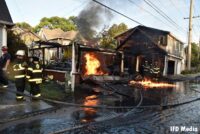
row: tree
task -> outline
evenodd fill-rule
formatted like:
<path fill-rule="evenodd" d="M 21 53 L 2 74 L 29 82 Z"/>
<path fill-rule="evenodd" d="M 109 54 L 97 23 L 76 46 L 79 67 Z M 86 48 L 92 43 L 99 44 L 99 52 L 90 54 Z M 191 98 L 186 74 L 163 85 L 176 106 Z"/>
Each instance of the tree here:
<path fill-rule="evenodd" d="M 110 27 L 108 31 L 104 31 L 102 35 L 101 34 L 101 38 L 100 43 L 101 47 L 111 49 L 115 49 L 117 46 L 117 41 L 113 38 L 116 36 L 124 32 L 128 29 L 127 25 L 123 23 L 118 24 L 120 25 L 114 24 Z"/>
<path fill-rule="evenodd" d="M 34 29 L 35 32 L 39 32 L 41 28 L 46 27 L 48 27 L 50 29 L 60 28 L 61 29 L 64 31 L 77 30 L 77 28 L 74 22 L 74 18 L 76 17 L 72 16 L 67 19 L 62 17 L 54 16 L 56 17 L 47 18 L 45 17 L 40 20 L 40 22 Z"/>
<path fill-rule="evenodd" d="M 114 37 L 124 32 L 128 29 L 127 25 L 123 23 L 118 24 L 120 25 L 115 24 L 114 23 L 108 31 L 108 34 L 112 37 Z"/>
<path fill-rule="evenodd" d="M 25 50 L 27 54 L 28 47 L 27 49 L 27 47 L 23 41 L 21 40 L 19 36 L 14 34 L 13 31 L 9 30 L 8 31 L 7 37 L 8 39 L 7 43 L 8 45 L 8 51 L 11 55 L 11 60 L 13 60 L 18 49 L 19 50 Z"/>
<path fill-rule="evenodd" d="M 27 29 L 31 31 L 33 31 L 33 29 L 31 25 L 25 22 L 18 22 L 17 24 L 16 22 L 16 26 L 21 27 L 19 28 Z"/>
<path fill-rule="evenodd" d="M 198 56 L 199 51 L 199 47 L 198 44 L 194 43 L 192 43 L 192 48 L 191 52 L 192 50 L 191 61 L 191 66 L 193 67 L 197 67 L 200 62 L 199 60 L 200 60 Z"/>

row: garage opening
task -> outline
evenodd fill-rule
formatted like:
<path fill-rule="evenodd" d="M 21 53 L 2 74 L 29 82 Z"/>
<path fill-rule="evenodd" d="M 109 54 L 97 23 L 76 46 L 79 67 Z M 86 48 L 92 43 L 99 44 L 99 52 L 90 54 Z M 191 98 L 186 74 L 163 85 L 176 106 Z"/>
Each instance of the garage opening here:
<path fill-rule="evenodd" d="M 173 75 L 175 70 L 175 61 L 169 60 L 168 63 L 168 69 L 167 74 L 169 75 Z"/>

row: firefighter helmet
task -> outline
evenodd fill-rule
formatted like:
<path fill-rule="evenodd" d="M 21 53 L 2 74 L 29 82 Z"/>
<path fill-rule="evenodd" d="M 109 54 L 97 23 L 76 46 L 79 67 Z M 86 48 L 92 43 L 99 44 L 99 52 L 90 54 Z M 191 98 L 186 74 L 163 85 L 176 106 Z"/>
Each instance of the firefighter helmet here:
<path fill-rule="evenodd" d="M 25 51 L 23 50 L 18 50 L 16 53 L 16 55 L 21 56 L 25 56 Z"/>

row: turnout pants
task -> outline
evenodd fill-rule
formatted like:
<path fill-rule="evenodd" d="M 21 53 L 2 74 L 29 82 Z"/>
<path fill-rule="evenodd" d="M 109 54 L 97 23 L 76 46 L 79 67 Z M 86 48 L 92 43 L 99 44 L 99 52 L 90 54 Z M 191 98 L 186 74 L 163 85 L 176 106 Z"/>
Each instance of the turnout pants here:
<path fill-rule="evenodd" d="M 0 70 L 0 84 L 7 85 L 8 85 L 8 80 L 6 76 L 6 73 L 2 70 Z"/>
<path fill-rule="evenodd" d="M 15 80 L 15 84 L 18 92 L 23 93 L 24 93 L 25 87 L 25 78 L 16 78 Z M 23 95 L 17 93 L 16 95 L 16 99 L 23 99 Z"/>
<path fill-rule="evenodd" d="M 37 84 L 34 82 L 30 82 L 30 86 L 31 88 L 30 93 L 35 97 L 40 97 L 41 96 L 40 85 L 41 84 Z"/>

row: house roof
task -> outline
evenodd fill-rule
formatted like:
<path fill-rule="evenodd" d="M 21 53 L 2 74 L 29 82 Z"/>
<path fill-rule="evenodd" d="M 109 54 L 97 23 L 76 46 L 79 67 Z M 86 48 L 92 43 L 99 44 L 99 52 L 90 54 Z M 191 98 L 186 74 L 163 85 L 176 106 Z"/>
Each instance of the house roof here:
<path fill-rule="evenodd" d="M 1 24 L 10 25 L 10 26 L 14 25 L 10 14 L 7 6 L 5 0 L 0 0 L 0 22 Z"/>
<path fill-rule="evenodd" d="M 42 42 L 42 39 L 35 33 L 27 29 L 21 28 L 17 26 L 15 26 L 11 29 L 14 33 L 14 34 L 18 35 L 24 42 L 26 45 L 30 45 L 30 43 L 34 42 L 32 41 L 37 41 L 41 40 Z"/>
<path fill-rule="evenodd" d="M 46 41 L 57 39 L 64 39 L 73 41 L 75 40 L 79 42 L 86 43 L 87 43 L 87 40 L 83 38 L 78 31 L 73 31 L 73 30 L 65 32 L 61 29 L 59 28 L 55 29 L 51 29 L 43 28 L 39 34 L 42 38 L 41 32 L 42 33 Z"/>
<path fill-rule="evenodd" d="M 64 31 L 59 28 L 55 29 L 51 29 L 43 28 L 41 30 L 46 39 L 46 40 L 50 40 L 58 38 L 62 38 L 62 36 L 64 33 Z"/>
<path fill-rule="evenodd" d="M 183 43 L 182 41 L 177 38 L 171 33 L 168 31 L 163 30 L 159 29 L 157 29 L 153 28 L 140 25 L 138 26 L 137 26 L 128 30 L 123 33 L 120 34 L 115 37 L 115 39 L 120 40 L 121 43 L 120 44 L 117 48 L 117 50 L 122 47 L 129 38 L 137 29 L 144 33 L 144 35 L 148 36 L 149 35 L 145 33 L 144 30 L 152 30 L 163 33 L 163 34 L 167 34 L 171 36 L 180 42 Z M 158 44 L 156 43 L 152 41 L 153 43 Z"/>
<path fill-rule="evenodd" d="M 81 42 L 85 43 L 88 41 L 77 31 L 72 30 L 70 31 L 64 32 L 63 36 L 62 34 L 63 38 L 71 40 L 77 40 Z"/>

